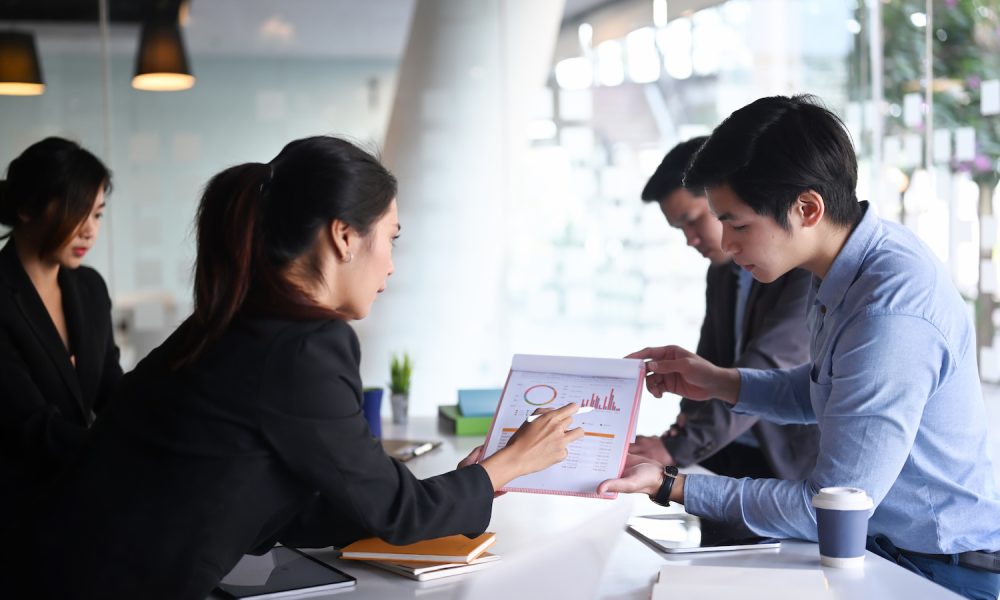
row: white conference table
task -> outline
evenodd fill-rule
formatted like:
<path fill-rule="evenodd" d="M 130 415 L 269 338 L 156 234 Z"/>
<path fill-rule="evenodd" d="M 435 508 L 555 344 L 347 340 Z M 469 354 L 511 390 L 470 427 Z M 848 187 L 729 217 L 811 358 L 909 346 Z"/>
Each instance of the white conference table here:
<path fill-rule="evenodd" d="M 767 550 L 672 556 L 655 551 L 623 529 L 619 535 L 593 597 L 611 599 L 648 599 L 658 573 L 666 564 L 680 569 L 685 565 L 694 565 L 794 569 L 820 569 L 817 544 L 784 540 L 779 551 Z M 614 501 L 538 494 L 511 493 L 496 499 L 489 530 L 497 533 L 497 542 L 491 550 L 502 556 L 508 556 L 576 526 L 607 510 L 611 502 L 631 503 L 633 515 L 670 511 L 657 506 L 641 495 L 621 495 Z M 960 596 L 869 552 L 862 570 L 822 568 L 834 598 L 848 600 L 867 598 L 914 600 L 954 599 Z M 393 598 L 460 598 L 462 581 L 479 574 L 473 573 L 426 582 L 413 581 L 356 561 L 339 560 L 330 549 L 309 552 L 357 578 L 357 587 L 334 595 L 338 598 L 376 599 Z M 383 424 L 386 439 L 443 439 L 442 446 L 407 463 L 416 476 L 426 477 L 449 471 L 482 440 L 476 437 L 458 437 L 439 432 L 435 417 L 416 417 L 405 426 Z M 512 581 L 510 597 L 531 598 L 530 590 L 518 590 Z M 739 583 L 734 581 L 732 597 L 740 597 Z M 554 577 L 572 577 L 574 573 L 553 573 Z M 779 589 L 782 583 L 779 579 L 773 585 Z"/>

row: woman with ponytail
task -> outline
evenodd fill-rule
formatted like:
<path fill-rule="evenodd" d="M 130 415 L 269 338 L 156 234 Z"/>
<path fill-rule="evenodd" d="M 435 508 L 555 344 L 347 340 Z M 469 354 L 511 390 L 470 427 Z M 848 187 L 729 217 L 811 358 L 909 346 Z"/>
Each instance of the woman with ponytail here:
<path fill-rule="evenodd" d="M 384 453 L 362 416 L 359 342 L 347 322 L 365 317 L 393 271 L 392 245 L 399 232 L 395 179 L 375 158 L 343 140 L 318 136 L 289 143 L 269 164 L 243 164 L 219 173 L 208 184 L 199 206 L 194 315 L 123 379 L 119 399 L 98 424 L 84 458 L 62 483 L 38 529 L 37 562 L 45 573 L 35 580 L 32 591 L 46 597 L 203 599 L 246 552 L 263 552 L 276 542 L 298 546 L 339 546 L 373 535 L 397 544 L 453 534 L 479 534 L 488 526 L 495 492 L 516 477 L 545 468 L 565 458 L 567 445 L 584 434 L 579 428 L 568 431 L 576 404 L 550 412 L 521 428 L 505 449 L 475 465 L 479 449 L 460 463 L 457 470 L 424 480 L 416 479 L 404 465 Z"/>
<path fill-rule="evenodd" d="M 4 489 L 0 496 L 0 514 L 5 515 L 0 531 L 9 534 L 14 523 L 23 523 L 56 472 L 77 457 L 96 414 L 105 407 L 120 378 L 119 354 L 113 339 L 110 312 L 111 304 L 105 283 L 95 270 L 80 265 L 84 256 L 96 241 L 111 175 L 98 158 L 72 141 L 51 137 L 34 144 L 9 164 L 5 181 L 0 182 L 0 225 L 6 226 L 6 242 L 0 252 L 0 480 Z"/>

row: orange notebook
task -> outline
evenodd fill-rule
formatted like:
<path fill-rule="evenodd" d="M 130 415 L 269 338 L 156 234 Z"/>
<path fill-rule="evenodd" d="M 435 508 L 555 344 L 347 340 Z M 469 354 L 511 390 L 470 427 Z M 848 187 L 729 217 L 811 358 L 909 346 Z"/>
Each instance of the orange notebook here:
<path fill-rule="evenodd" d="M 495 543 L 495 533 L 487 532 L 475 538 L 469 538 L 463 535 L 456 535 L 431 539 L 407 545 L 392 545 L 378 538 L 367 538 L 348 545 L 341 550 L 343 559 L 379 561 L 397 561 L 467 563 L 477 558 L 489 547 Z"/>

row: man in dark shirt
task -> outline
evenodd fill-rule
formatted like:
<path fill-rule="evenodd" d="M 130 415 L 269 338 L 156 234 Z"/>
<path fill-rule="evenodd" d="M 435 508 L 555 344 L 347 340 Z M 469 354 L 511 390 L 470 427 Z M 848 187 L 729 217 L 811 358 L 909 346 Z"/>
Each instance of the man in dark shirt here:
<path fill-rule="evenodd" d="M 696 353 L 721 367 L 780 368 L 794 366 L 807 361 L 809 354 L 806 309 L 809 273 L 795 270 L 769 284 L 758 283 L 734 263 L 721 247 L 722 224 L 713 215 L 703 192 L 696 193 L 683 187 L 683 173 L 694 155 L 707 138 L 701 136 L 679 144 L 668 153 L 641 193 L 644 202 L 658 202 L 670 226 L 682 230 L 689 245 L 711 261 L 706 277 L 706 312 Z M 667 465 L 686 466 L 697 463 L 719 474 L 738 477 L 774 477 L 786 479 L 803 479 L 813 468 L 818 448 L 818 431 L 815 425 L 778 425 L 754 417 L 732 413 L 721 401 L 698 402 L 682 399 L 677 422 L 661 436 L 638 436 L 630 452 Z"/>

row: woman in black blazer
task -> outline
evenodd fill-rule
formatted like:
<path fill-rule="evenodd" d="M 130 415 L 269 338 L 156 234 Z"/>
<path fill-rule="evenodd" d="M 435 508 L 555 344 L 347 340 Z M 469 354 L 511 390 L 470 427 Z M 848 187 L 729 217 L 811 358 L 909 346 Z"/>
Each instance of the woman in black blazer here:
<path fill-rule="evenodd" d="M 194 315 L 124 378 L 114 403 L 97 424 L 82 461 L 59 488 L 38 529 L 33 594 L 50 597 L 203 599 L 245 552 L 266 550 L 277 541 L 294 546 L 338 546 L 373 535 L 398 544 L 445 535 L 482 533 L 489 524 L 494 493 L 513 478 L 548 467 L 566 457 L 566 446 L 584 433 L 578 429 L 569 430 L 574 403 L 523 426 L 505 449 L 475 465 L 478 449 L 451 472 L 419 481 L 401 463 L 385 454 L 370 432 L 361 411 L 360 348 L 347 320 L 364 318 L 392 271 L 392 245 L 399 232 L 395 178 L 371 156 L 341 139 L 318 137 L 291 142 L 270 164 L 243 164 L 220 173 L 207 185 L 199 209 Z"/>
<path fill-rule="evenodd" d="M 80 263 L 96 239 L 111 175 L 95 156 L 71 141 L 50 137 L 29 147 L 9 165 L 6 181 L 0 182 L 0 224 L 9 227 L 8 240 L 0 252 L 0 478 L 4 490 L 0 497 L 0 532 L 9 533 L 12 527 L 23 521 L 54 474 L 78 455 L 95 416 L 105 405 L 122 374 L 112 334 L 109 294 L 100 274 Z"/>

